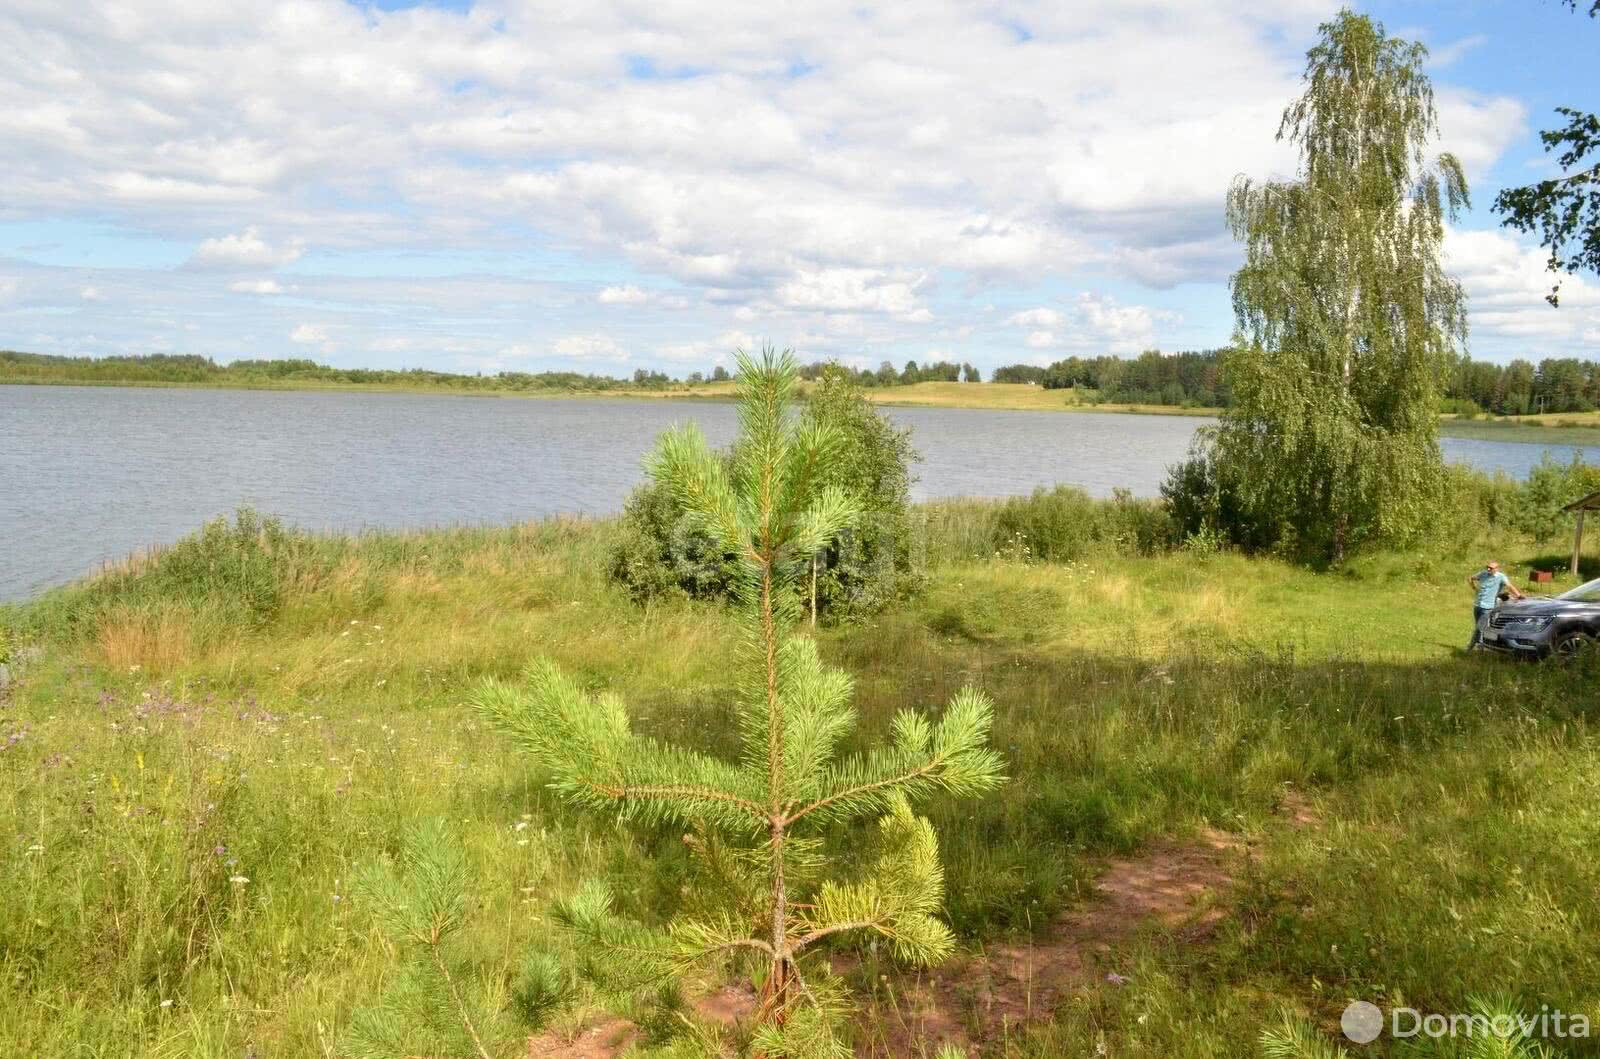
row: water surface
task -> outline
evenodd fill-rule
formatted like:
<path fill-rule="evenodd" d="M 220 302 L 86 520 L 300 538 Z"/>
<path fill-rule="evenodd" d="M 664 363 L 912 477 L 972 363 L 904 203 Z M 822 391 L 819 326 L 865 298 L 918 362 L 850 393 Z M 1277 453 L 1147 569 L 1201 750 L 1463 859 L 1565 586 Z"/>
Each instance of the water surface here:
<path fill-rule="evenodd" d="M 206 519 L 247 504 L 306 528 L 349 530 L 511 522 L 558 513 L 615 513 L 641 476 L 641 461 L 660 431 L 678 421 L 695 420 L 715 446 L 728 443 L 736 431 L 731 404 L 638 400 L 500 399 L 444 395 L 0 385 L 0 599 L 19 599 L 151 544 L 174 541 Z M 1071 483 L 1103 497 L 1116 487 L 1154 496 L 1169 464 L 1182 457 L 1202 418 L 895 407 L 886 413 L 911 429 L 921 455 L 916 497 L 1024 494 L 1041 485 Z M 1547 449 L 1539 445 L 1444 439 L 1446 457 L 1522 476 Z M 1589 449 L 1585 458 L 1600 462 L 1600 449 Z"/>

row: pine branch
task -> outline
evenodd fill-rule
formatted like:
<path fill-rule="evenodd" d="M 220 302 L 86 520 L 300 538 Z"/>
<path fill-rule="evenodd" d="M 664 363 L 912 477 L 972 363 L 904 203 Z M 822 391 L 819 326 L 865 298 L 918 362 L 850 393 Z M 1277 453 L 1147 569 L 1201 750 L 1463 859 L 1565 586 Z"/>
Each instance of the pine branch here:
<path fill-rule="evenodd" d="M 819 813 L 828 819 L 850 818 L 890 809 L 893 795 L 921 796 L 938 791 L 964 796 L 990 791 L 1003 782 L 1002 760 L 986 743 L 992 716 L 992 703 L 982 692 L 969 688 L 957 693 L 939 724 L 931 729 L 923 716 L 906 710 L 896 717 L 894 746 L 853 758 L 828 772 L 821 786 L 829 793 L 788 814 L 789 824 Z"/>
<path fill-rule="evenodd" d="M 491 679 L 483 683 L 470 702 L 494 724 L 518 739 L 552 775 L 552 787 L 587 805 L 615 807 L 625 815 L 649 820 L 704 821 L 728 830 L 757 834 L 766 828 L 771 814 L 757 801 L 761 789 L 741 769 L 715 758 L 633 735 L 620 703 L 612 696 L 591 697 L 547 659 L 531 665 L 524 688 Z"/>
<path fill-rule="evenodd" d="M 915 815 L 905 797 L 897 797 L 880 823 L 882 849 L 873 868 L 864 879 L 849 884 L 825 883 L 812 908 L 796 919 L 802 931 L 790 947 L 796 953 L 818 941 L 839 933 L 866 929 L 888 939 L 898 959 L 929 966 L 947 957 L 955 945 L 949 930 L 933 916 L 943 901 L 944 877 L 932 824 Z"/>

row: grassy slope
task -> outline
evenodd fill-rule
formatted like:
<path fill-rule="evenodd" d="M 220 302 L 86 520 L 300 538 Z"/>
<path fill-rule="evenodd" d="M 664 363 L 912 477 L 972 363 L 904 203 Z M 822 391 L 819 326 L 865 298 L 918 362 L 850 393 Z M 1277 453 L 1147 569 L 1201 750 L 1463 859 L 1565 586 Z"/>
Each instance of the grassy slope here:
<path fill-rule="evenodd" d="M 1009 1040 L 1003 1054 L 1187 1056 L 1244 1056 L 1283 1004 L 1305 1009 L 1330 1028 L 1348 997 L 1401 998 L 1426 1010 L 1463 1010 L 1470 995 L 1511 987 L 1527 1002 L 1600 1015 L 1600 948 L 1587 924 L 1599 913 L 1600 759 L 1592 732 L 1595 674 L 1457 656 L 1467 631 L 1462 559 L 1378 558 L 1343 576 L 1320 576 L 1266 561 L 1177 556 L 1044 566 L 991 562 L 941 568 L 922 599 L 867 626 L 823 631 L 824 653 L 855 675 L 864 739 L 881 737 L 895 709 L 938 704 L 968 680 L 986 686 L 998 704 L 997 738 L 1015 780 L 983 803 L 933 804 L 949 875 L 949 915 L 970 946 L 1025 931 L 1078 899 L 1092 856 L 1212 824 L 1252 838 L 1252 870 L 1216 943 L 1199 949 L 1152 940 L 1112 957 L 1130 984 L 1098 986 L 1064 1005 L 1051 1025 Z M 8 619 L 46 633 L 85 615 L 78 641 L 54 643 L 0 711 L 0 810 L 8 914 L 0 919 L 0 1055 L 212 1056 L 336 1054 L 339 1029 L 383 985 L 392 957 L 348 887 L 358 866 L 395 847 L 409 820 L 443 816 L 466 844 L 475 873 L 468 946 L 485 979 L 503 976 L 527 945 L 552 940 L 541 910 L 585 875 L 611 877 L 629 910 L 649 917 L 670 910 L 683 883 L 682 843 L 671 829 L 628 828 L 556 805 L 504 739 L 486 730 L 459 704 L 479 675 L 513 673 L 542 652 L 632 704 L 640 728 L 727 752 L 731 617 L 713 606 L 677 602 L 639 610 L 600 578 L 610 527 L 565 523 L 323 542 L 290 573 L 280 609 L 254 627 L 172 589 L 102 607 L 89 589 L 63 591 Z M 1272 825 L 1287 791 L 1308 795 L 1325 824 L 1305 833 Z"/>

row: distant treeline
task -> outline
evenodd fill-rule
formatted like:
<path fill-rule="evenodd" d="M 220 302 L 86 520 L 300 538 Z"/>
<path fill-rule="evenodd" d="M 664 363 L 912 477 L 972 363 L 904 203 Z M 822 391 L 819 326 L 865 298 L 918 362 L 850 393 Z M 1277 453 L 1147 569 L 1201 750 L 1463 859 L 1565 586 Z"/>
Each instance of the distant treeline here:
<path fill-rule="evenodd" d="M 1230 403 L 1227 388 L 1221 377 L 1222 349 L 1168 354 L 1150 349 L 1132 360 L 1106 355 L 1087 358 L 1071 357 L 1044 367 L 1020 364 L 997 368 L 992 377 L 994 382 L 1031 383 L 1049 389 L 1082 388 L 1093 392 L 1092 400 L 1101 402 L 1200 407 L 1221 407 Z"/>
<path fill-rule="evenodd" d="M 1517 415 L 1541 413 L 1585 412 L 1600 408 L 1600 362 L 1567 358 L 1545 358 L 1537 364 L 1521 359 L 1499 365 L 1465 359 L 1458 363 L 1447 385 L 1446 397 L 1462 404 L 1457 410 L 1489 412 L 1500 415 Z"/>
<path fill-rule="evenodd" d="M 95 384 L 260 385 L 361 385 L 477 391 L 650 389 L 728 381 L 731 374 L 721 365 L 678 378 L 642 367 L 627 378 L 559 371 L 467 375 L 425 370 L 344 369 L 322 365 L 308 359 L 241 360 L 222 365 L 204 356 L 164 354 L 91 358 L 0 351 L 0 382 L 74 382 Z M 1047 389 L 1080 388 L 1091 402 L 1227 408 L 1231 399 L 1220 369 L 1226 348 L 1165 354 L 1151 349 L 1130 360 L 1108 355 L 1085 358 L 1074 356 L 1046 366 L 1015 364 L 995 369 L 992 382 L 1036 384 Z M 1462 358 L 1451 371 L 1444 391 L 1447 411 L 1504 415 L 1585 412 L 1600 408 L 1600 362 L 1568 358 L 1547 358 L 1537 363 L 1520 359 L 1501 365 Z M 863 387 L 882 387 L 934 381 L 978 383 L 983 377 L 970 363 L 908 361 L 899 369 L 886 360 L 876 369 L 835 366 Z M 816 380 L 831 363 L 817 361 L 799 370 L 803 378 Z"/>
<path fill-rule="evenodd" d="M 920 365 L 914 360 L 908 360 L 902 369 L 897 370 L 890 361 L 884 360 L 876 370 L 867 368 L 857 369 L 825 362 L 815 362 L 801 368 L 799 372 L 802 378 L 814 380 L 828 367 L 837 367 L 859 385 L 865 387 L 877 387 L 912 384 L 922 382 L 965 382 L 974 383 L 982 381 L 980 372 L 969 363 L 958 364 L 942 360 Z"/>
<path fill-rule="evenodd" d="M 1049 388 L 1080 388 L 1093 391 L 1093 401 L 1199 407 L 1227 407 L 1232 399 L 1220 370 L 1226 349 L 1168 354 L 1150 350 L 1131 360 L 1110 356 L 1065 359 L 1044 367 L 1019 363 L 994 370 L 994 382 L 1029 383 Z M 1501 365 L 1461 358 L 1452 370 L 1443 389 L 1447 410 L 1470 414 L 1480 412 L 1501 415 L 1584 412 L 1600 409 L 1600 362 L 1568 358 L 1547 358 L 1537 363 L 1520 359 Z"/>
<path fill-rule="evenodd" d="M 568 372 L 502 372 L 490 375 L 469 375 L 423 370 L 344 369 L 326 366 L 307 359 L 243 360 L 221 365 L 207 357 L 192 355 L 115 356 L 102 358 L 72 357 L 0 351 L 0 381 L 72 382 L 114 384 L 285 385 L 294 384 L 365 385 L 473 390 L 607 389 L 664 386 L 674 381 L 663 373 L 639 370 L 632 379 Z"/>

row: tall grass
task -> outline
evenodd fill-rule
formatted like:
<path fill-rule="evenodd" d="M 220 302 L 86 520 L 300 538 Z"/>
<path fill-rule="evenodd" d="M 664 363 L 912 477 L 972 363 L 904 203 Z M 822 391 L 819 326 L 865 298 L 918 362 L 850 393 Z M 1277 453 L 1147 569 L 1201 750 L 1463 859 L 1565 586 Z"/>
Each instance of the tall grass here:
<path fill-rule="evenodd" d="M 982 803 L 937 803 L 952 924 L 973 948 L 1039 931 L 1057 912 L 1085 901 L 1098 857 L 1210 826 L 1237 832 L 1251 847 L 1250 865 L 1218 937 L 1201 947 L 1154 935 L 1101 959 L 1127 983 L 1088 983 L 1048 1024 L 995 1045 L 995 1055 L 1244 1056 L 1287 1006 L 1328 1032 L 1352 996 L 1463 1011 L 1472 996 L 1511 987 L 1527 1005 L 1592 1010 L 1600 952 L 1585 924 L 1598 914 L 1594 835 L 1596 672 L 1458 657 L 1470 611 L 1449 552 L 1371 557 L 1334 576 L 1238 555 L 1141 554 L 1146 511 L 1050 495 L 1003 504 L 954 502 L 922 508 L 929 588 L 907 607 L 819 634 L 824 653 L 854 676 L 862 718 L 855 744 L 875 744 L 900 706 L 933 704 L 973 681 L 997 701 L 996 738 L 1014 782 Z M 518 757 L 460 707 L 461 691 L 483 674 L 514 674 L 535 651 L 639 706 L 639 727 L 710 751 L 728 753 L 732 621 L 718 606 L 672 599 L 639 608 L 603 575 L 614 525 L 566 522 L 404 534 L 315 537 L 244 515 L 148 558 L 3 613 L 19 638 L 44 649 L 0 707 L 0 872 L 8 881 L 6 916 L 0 917 L 0 1055 L 118 1056 L 334 1055 L 353 1012 L 383 992 L 395 972 L 394 952 L 350 884 L 363 867 L 397 851 L 415 820 L 443 818 L 464 847 L 474 885 L 463 948 L 484 997 L 503 991 L 530 946 L 561 946 L 542 913 L 583 875 L 610 878 L 629 915 L 665 917 L 686 897 L 682 836 L 667 828 L 622 826 L 558 805 Z M 1297 831 L 1280 812 L 1290 794 L 1313 805 L 1321 825 Z M 1498 543 L 1511 564 L 1534 553 L 1510 536 Z M 828 839 L 845 853 L 864 844 L 843 830 Z M 1028 534 L 1030 554 L 1003 547 L 1011 533 Z"/>

